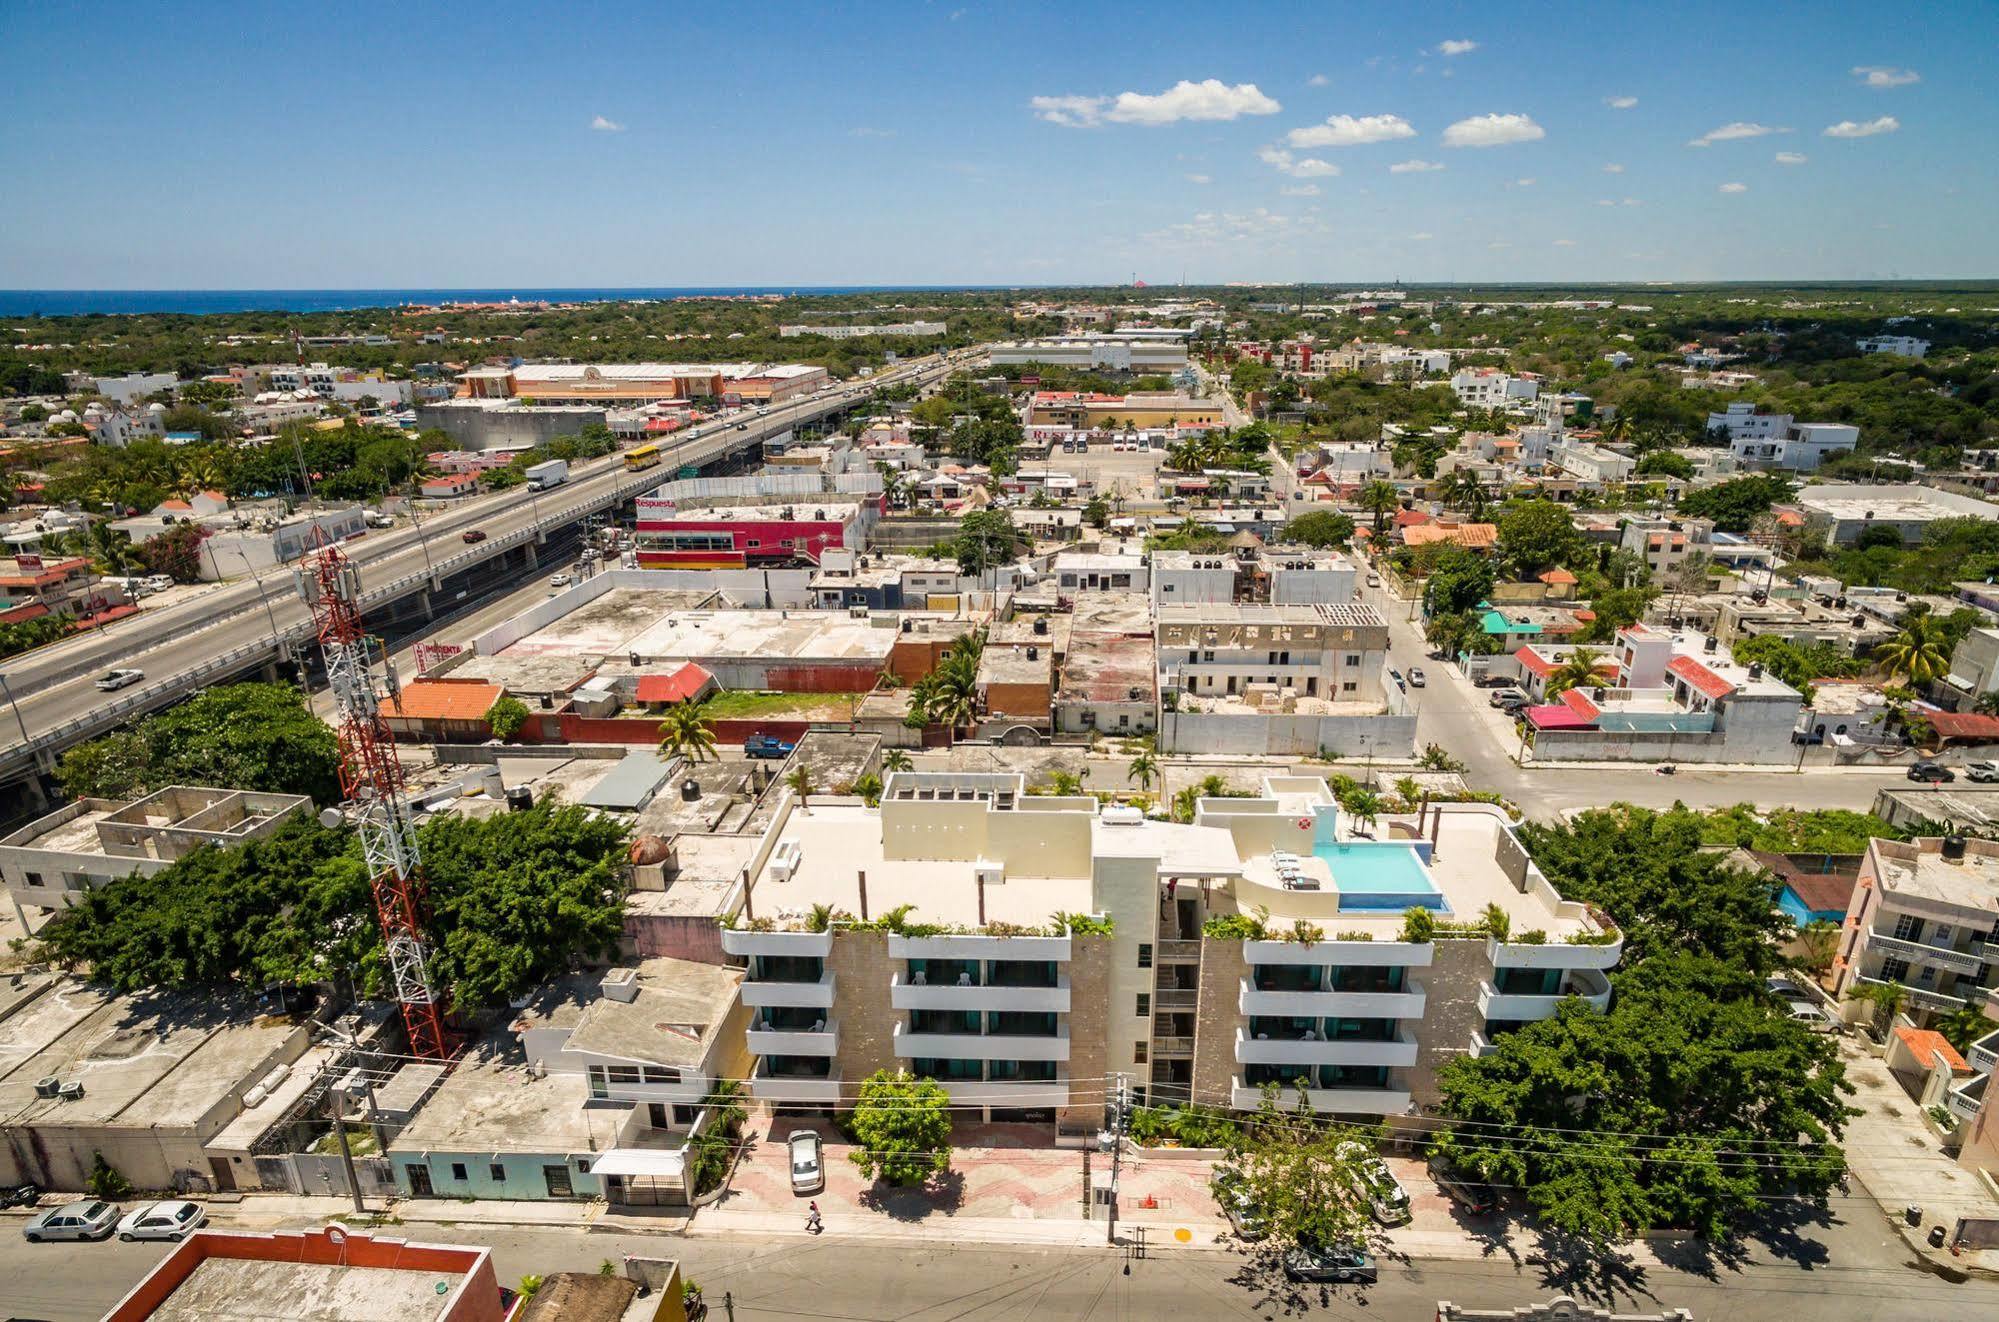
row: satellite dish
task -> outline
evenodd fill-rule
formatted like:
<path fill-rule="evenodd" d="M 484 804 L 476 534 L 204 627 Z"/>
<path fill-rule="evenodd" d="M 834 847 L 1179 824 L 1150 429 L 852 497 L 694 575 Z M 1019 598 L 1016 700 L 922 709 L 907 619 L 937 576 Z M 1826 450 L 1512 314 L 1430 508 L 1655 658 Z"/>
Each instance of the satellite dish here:
<path fill-rule="evenodd" d="M 342 814 L 338 808 L 330 807 L 322 810 L 318 817 L 320 824 L 328 828 L 336 828 L 340 826 L 344 819 Z"/>

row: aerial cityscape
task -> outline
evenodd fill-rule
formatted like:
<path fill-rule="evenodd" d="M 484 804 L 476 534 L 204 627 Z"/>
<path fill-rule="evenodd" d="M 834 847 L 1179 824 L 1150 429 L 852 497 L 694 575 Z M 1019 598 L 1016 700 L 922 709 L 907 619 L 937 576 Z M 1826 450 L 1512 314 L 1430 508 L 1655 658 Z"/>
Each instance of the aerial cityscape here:
<path fill-rule="evenodd" d="M 0 255 L 0 1318 L 617 1322 L 1369 1317 L 1447 1322 L 1891 1322 L 1999 1316 L 1999 210 L 1991 7 L 1411 7 L 795 6 L 760 15 L 494 5 L 435 24 L 368 2 L 339 12 L 107 4 L 0 9 L 12 198 Z M 91 55 L 111 33 L 154 74 L 132 95 Z"/>

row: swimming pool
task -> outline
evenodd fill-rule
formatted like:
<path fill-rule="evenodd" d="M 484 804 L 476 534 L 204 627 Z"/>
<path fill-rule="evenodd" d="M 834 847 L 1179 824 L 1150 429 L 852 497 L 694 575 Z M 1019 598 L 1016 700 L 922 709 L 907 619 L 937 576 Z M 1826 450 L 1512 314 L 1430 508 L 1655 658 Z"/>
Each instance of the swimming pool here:
<path fill-rule="evenodd" d="M 1401 910 L 1415 905 L 1440 911 L 1449 908 L 1431 881 L 1415 845 L 1396 842 L 1352 843 L 1317 842 L 1312 852 L 1329 866 L 1342 910 Z"/>

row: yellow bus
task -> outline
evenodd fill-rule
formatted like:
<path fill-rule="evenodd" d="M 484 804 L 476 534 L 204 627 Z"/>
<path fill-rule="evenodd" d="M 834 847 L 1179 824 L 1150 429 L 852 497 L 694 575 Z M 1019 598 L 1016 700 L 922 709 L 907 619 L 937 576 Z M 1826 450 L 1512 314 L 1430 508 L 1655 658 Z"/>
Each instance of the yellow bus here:
<path fill-rule="evenodd" d="M 656 442 L 637 447 L 624 453 L 624 464 L 628 471 L 638 471 L 658 465 L 662 458 L 660 446 Z"/>

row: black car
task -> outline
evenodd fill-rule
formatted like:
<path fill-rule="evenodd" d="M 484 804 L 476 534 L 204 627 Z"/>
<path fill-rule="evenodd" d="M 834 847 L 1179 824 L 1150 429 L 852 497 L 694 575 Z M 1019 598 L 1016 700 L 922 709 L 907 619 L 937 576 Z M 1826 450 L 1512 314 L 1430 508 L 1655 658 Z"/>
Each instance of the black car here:
<path fill-rule="evenodd" d="M 1467 1212 L 1474 1215 L 1488 1215 L 1495 1207 L 1494 1193 L 1490 1186 L 1440 1159 L 1433 1159 L 1430 1165 L 1430 1173 L 1440 1190 Z"/>
<path fill-rule="evenodd" d="M 28 1183 L 0 1188 L 0 1209 L 35 1206 L 43 1192 L 35 1184 Z"/>
<path fill-rule="evenodd" d="M 1285 1255 L 1282 1263 L 1286 1276 L 1295 1281 L 1373 1284 L 1377 1279 L 1377 1268 L 1372 1257 L 1351 1244 L 1339 1244 L 1328 1247 L 1315 1246 L 1302 1241 Z"/>
<path fill-rule="evenodd" d="M 1953 771 L 1937 763 L 1925 761 L 1916 763 L 1909 768 L 1907 775 L 1908 779 L 1916 782 L 1936 784 L 1953 782 L 1956 777 Z"/>

